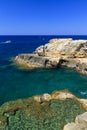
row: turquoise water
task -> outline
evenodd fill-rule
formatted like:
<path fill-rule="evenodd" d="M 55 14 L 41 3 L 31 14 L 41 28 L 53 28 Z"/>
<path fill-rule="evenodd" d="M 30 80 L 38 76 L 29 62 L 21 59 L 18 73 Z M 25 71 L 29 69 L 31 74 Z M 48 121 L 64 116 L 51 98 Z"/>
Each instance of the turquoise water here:
<path fill-rule="evenodd" d="M 8 66 L 5 70 L 4 69 L 5 73 L 3 73 L 3 69 L 0 73 L 0 104 L 1 104 L 7 101 L 16 99 L 20 98 L 24 98 L 32 96 L 38 94 L 46 93 L 50 93 L 55 90 L 67 89 L 71 91 L 73 93 L 82 98 L 87 98 L 87 77 L 79 74 L 76 72 L 72 70 L 64 69 L 39 69 L 31 71 L 26 71 L 20 70 L 17 68 L 12 66 Z"/>
<path fill-rule="evenodd" d="M 81 75 L 76 72 L 72 70 L 66 69 L 39 69 L 31 71 L 24 71 L 19 69 L 15 66 L 10 65 L 13 64 L 8 60 L 20 53 L 29 53 L 33 51 L 36 47 L 42 44 L 45 44 L 50 39 L 55 37 L 53 36 L 30 36 L 7 36 L 2 36 L 4 37 L 0 37 L 0 105 L 7 101 L 13 100 L 21 98 L 24 98 L 39 94 L 46 93 L 50 93 L 55 90 L 67 89 L 71 91 L 74 94 L 81 98 L 87 98 L 87 76 Z M 11 43 L 5 44 L 5 42 L 1 42 L 1 41 L 5 41 L 7 40 L 11 40 Z M 79 35 L 78 37 L 74 37 L 74 39 L 81 39 L 81 37 Z M 87 35 L 86 37 L 85 35 L 83 39 L 87 39 Z M 55 38 L 57 37 L 56 35 Z M 60 36 L 63 37 L 65 36 Z"/>

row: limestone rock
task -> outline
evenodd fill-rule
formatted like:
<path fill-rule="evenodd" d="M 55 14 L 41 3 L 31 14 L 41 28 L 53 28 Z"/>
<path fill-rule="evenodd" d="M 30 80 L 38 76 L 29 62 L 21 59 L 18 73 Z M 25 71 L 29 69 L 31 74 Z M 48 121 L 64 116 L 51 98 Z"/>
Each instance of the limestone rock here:
<path fill-rule="evenodd" d="M 63 130 L 85 130 L 84 127 L 81 126 L 81 125 L 73 123 L 68 123 L 68 124 L 64 126 Z"/>
<path fill-rule="evenodd" d="M 74 98 L 74 95 L 69 92 L 65 91 L 57 91 L 52 94 L 52 99 L 54 99 L 65 100 L 69 98 L 70 99 Z"/>
<path fill-rule="evenodd" d="M 47 93 L 46 93 L 41 96 L 41 100 L 42 102 L 45 101 L 50 101 L 51 99 L 51 95 Z"/>
<path fill-rule="evenodd" d="M 59 66 L 64 67 L 73 68 L 71 69 L 76 69 L 77 67 L 78 62 L 79 64 L 79 60 L 75 58 L 76 59 L 70 58 L 70 60 L 67 56 L 67 58 L 61 58 L 59 64 Z"/>
<path fill-rule="evenodd" d="M 87 99 L 78 99 L 79 102 L 83 105 L 84 109 L 86 109 L 87 111 Z"/>
<path fill-rule="evenodd" d="M 51 99 L 51 95 L 47 93 L 44 93 L 46 94 L 35 96 L 33 97 L 35 101 L 40 102 L 50 101 Z"/>
<path fill-rule="evenodd" d="M 54 43 L 52 44 L 56 43 L 56 44 L 64 42 L 68 42 L 72 41 L 72 38 L 65 38 L 67 39 L 63 38 L 61 39 L 53 39 L 49 40 L 49 43 Z"/>
<path fill-rule="evenodd" d="M 15 59 L 15 63 L 16 62 L 21 65 L 24 64 L 26 66 L 27 65 L 29 67 L 34 67 L 36 68 L 39 67 L 37 68 L 41 67 L 45 67 L 46 62 L 48 61 L 48 57 L 43 57 L 39 56 L 36 54 L 22 54 L 18 55 Z"/>
<path fill-rule="evenodd" d="M 75 120 L 75 123 L 83 125 L 86 129 L 87 127 L 87 112 L 86 112 L 82 114 L 77 116 Z"/>
<path fill-rule="evenodd" d="M 32 54 L 19 54 L 14 60 L 14 62 L 17 62 L 15 63 L 26 68 L 51 68 L 66 67 L 74 69 L 79 72 L 83 74 L 87 74 L 87 40 L 74 40 L 70 38 L 66 38 L 68 39 L 52 39 L 47 43 L 44 45 L 42 45 L 37 48 L 36 49 Z"/>
<path fill-rule="evenodd" d="M 36 102 L 41 102 L 41 100 L 40 96 L 35 96 L 33 97 Z"/>
<path fill-rule="evenodd" d="M 51 52 L 58 51 L 60 54 L 65 55 L 70 55 L 71 54 L 78 55 L 78 56 L 83 54 L 84 55 L 85 54 L 86 56 L 87 46 L 87 40 L 79 40 L 65 39 L 53 39 L 48 42 L 50 43 L 48 43 L 43 46 L 38 47 L 36 50 L 36 52 L 42 52 L 44 47 L 46 53 L 46 51 L 49 52 L 50 51 Z"/>
<path fill-rule="evenodd" d="M 76 67 L 76 70 L 79 72 L 83 74 L 87 74 L 87 58 L 82 58 L 80 59 L 79 57 L 79 62 Z"/>
<path fill-rule="evenodd" d="M 64 126 L 63 130 L 87 130 L 87 112 L 84 113 L 80 115 L 76 116 L 75 123 L 71 122 L 73 123 L 69 123 Z"/>

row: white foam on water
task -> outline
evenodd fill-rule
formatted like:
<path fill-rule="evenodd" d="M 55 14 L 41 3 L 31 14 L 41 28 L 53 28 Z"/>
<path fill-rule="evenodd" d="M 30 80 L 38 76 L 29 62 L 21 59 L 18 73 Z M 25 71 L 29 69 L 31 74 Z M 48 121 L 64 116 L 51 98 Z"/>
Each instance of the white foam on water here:
<path fill-rule="evenodd" d="M 7 43 L 5 44 L 10 43 L 13 41 L 10 40 L 5 41 L 0 43 Z"/>
<path fill-rule="evenodd" d="M 83 95 L 87 95 L 87 92 L 83 91 L 79 92 Z"/>

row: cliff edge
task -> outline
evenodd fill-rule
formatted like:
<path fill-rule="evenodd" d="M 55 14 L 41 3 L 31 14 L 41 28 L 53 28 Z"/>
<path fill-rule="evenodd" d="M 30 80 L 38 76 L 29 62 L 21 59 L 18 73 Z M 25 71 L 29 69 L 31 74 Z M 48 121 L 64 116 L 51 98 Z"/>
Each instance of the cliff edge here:
<path fill-rule="evenodd" d="M 85 74 L 87 74 L 87 40 L 74 40 L 70 38 L 68 39 L 53 39 L 49 41 L 50 42 L 45 44 L 45 45 L 40 46 L 37 48 L 36 49 L 32 54 L 20 54 L 14 58 L 14 61 L 15 63 L 23 68 L 27 69 L 40 68 L 51 68 L 66 67 L 71 68 L 76 70 L 80 73 Z"/>

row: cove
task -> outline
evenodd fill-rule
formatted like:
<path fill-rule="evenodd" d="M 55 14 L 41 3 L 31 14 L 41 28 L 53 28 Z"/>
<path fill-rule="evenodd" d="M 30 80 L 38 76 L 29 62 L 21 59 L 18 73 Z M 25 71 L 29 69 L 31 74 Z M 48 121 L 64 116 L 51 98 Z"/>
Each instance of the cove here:
<path fill-rule="evenodd" d="M 50 93 L 53 91 L 58 90 L 67 89 L 77 96 L 81 98 L 87 98 L 87 76 L 81 75 L 76 72 L 76 71 L 64 68 L 52 69 L 38 69 L 29 71 L 21 70 L 16 67 L 15 67 L 8 65 L 6 66 L 1 66 L 0 69 L 0 105 L 4 103 L 5 102 L 18 99 L 20 98 L 24 98 L 31 97 L 31 96 L 45 93 Z"/>

